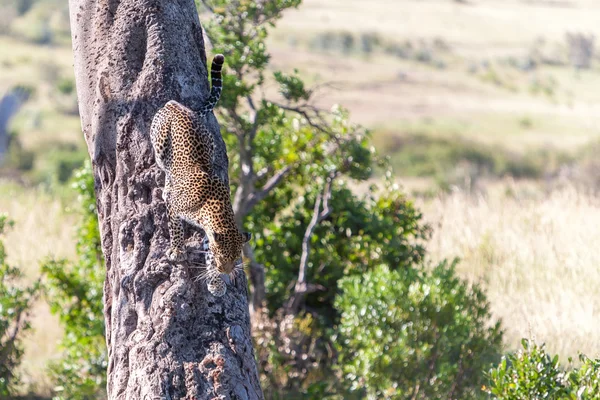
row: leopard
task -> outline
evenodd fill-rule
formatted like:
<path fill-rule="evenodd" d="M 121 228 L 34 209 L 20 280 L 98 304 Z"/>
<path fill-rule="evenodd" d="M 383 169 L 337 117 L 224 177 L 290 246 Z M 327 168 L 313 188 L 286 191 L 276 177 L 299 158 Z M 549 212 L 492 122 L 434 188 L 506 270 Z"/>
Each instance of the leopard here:
<path fill-rule="evenodd" d="M 165 177 L 163 196 L 167 211 L 170 246 L 166 253 L 167 258 L 173 262 L 180 262 L 187 259 L 184 240 L 184 222 L 204 230 L 208 242 L 206 270 L 205 276 L 209 282 L 209 287 L 217 285 L 218 292 L 223 290 L 215 274 L 235 275 L 240 269 L 240 263 L 236 262 L 240 259 L 243 246 L 252 238 L 250 233 L 241 231 L 236 223 L 231 202 L 229 185 L 223 179 L 216 175 L 214 169 L 215 145 L 214 138 L 208 127 L 207 120 L 220 98 L 222 90 L 222 68 L 225 60 L 223 54 L 216 54 L 211 64 L 211 90 L 208 98 L 196 111 L 174 100 L 169 101 L 157 111 L 153 118 L 150 129 L 150 136 L 157 166 L 164 171 Z"/>

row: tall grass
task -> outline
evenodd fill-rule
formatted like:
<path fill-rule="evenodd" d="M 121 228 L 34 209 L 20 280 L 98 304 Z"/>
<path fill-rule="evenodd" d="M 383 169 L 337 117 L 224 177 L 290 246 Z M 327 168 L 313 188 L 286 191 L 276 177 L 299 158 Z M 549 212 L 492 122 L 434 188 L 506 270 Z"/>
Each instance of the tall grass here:
<path fill-rule="evenodd" d="M 548 193 L 538 190 L 523 190 L 508 186 L 485 195 L 471 196 L 460 191 L 422 204 L 424 214 L 434 227 L 434 236 L 428 250 L 433 259 L 456 256 L 462 258 L 458 271 L 464 276 L 485 282 L 493 313 L 503 319 L 508 348 L 517 349 L 521 338 L 533 336 L 540 342 L 546 342 L 548 349 L 563 356 L 576 356 L 580 351 L 591 357 L 597 356 L 600 348 L 600 291 L 600 199 L 585 194 L 570 187 Z"/>
<path fill-rule="evenodd" d="M 48 256 L 74 258 L 74 228 L 77 217 L 69 213 L 64 203 L 59 199 L 41 190 L 21 187 L 15 184 L 0 183 L 0 213 L 7 213 L 15 223 L 14 227 L 7 232 L 5 243 L 9 264 L 19 267 L 30 281 L 36 280 L 40 273 L 39 269 L 40 261 Z M 62 331 L 56 318 L 50 314 L 47 304 L 42 298 L 34 307 L 32 320 L 33 332 L 24 340 L 25 352 L 21 369 L 24 385 L 39 394 L 48 394 L 51 387 L 45 371 L 47 362 L 58 355 L 57 345 L 62 335 Z"/>

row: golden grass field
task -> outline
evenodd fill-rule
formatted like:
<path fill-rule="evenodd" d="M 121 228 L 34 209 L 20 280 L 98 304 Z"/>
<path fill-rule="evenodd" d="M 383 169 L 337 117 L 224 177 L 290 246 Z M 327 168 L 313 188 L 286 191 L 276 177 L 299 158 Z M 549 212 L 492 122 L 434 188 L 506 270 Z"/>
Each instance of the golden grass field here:
<path fill-rule="evenodd" d="M 544 39 L 549 49 L 562 46 L 566 32 L 600 33 L 597 17 L 600 13 L 600 3 L 589 1 L 526 1 L 503 0 L 471 1 L 461 4 L 448 0 L 416 1 L 375 1 L 366 3 L 356 0 L 306 0 L 299 10 L 289 11 L 274 35 L 273 65 L 290 69 L 296 66 L 319 82 L 333 82 L 340 90 L 327 93 L 321 100 L 323 105 L 335 102 L 350 108 L 355 120 L 368 126 L 392 128 L 409 123 L 415 125 L 432 118 L 442 123 L 448 123 L 462 134 L 481 140 L 520 149 L 526 146 L 577 146 L 597 137 L 600 123 L 596 117 L 600 112 L 600 92 L 591 88 L 600 86 L 600 74 L 595 70 L 574 73 L 572 69 L 543 66 L 527 74 L 519 74 L 509 69 L 494 65 L 495 71 L 504 82 L 503 86 L 491 84 L 481 77 L 468 73 L 471 64 L 509 56 L 522 57 L 527 55 L 537 39 Z M 349 57 L 320 54 L 309 51 L 306 45 L 316 34 L 329 32 L 376 33 L 388 40 L 432 41 L 439 38 L 448 44 L 450 54 L 445 59 L 448 68 L 439 70 L 426 65 L 379 54 L 370 59 L 365 56 Z M 555 94 L 552 98 L 531 95 L 528 90 L 532 80 L 544 80 L 550 77 L 556 81 Z M 534 123 L 525 134 L 518 127 L 518 120 L 529 117 Z M 291 49 L 289 42 L 299 43 Z"/>
<path fill-rule="evenodd" d="M 299 10 L 288 11 L 270 39 L 273 69 L 299 69 L 311 84 L 329 82 L 334 86 L 319 93 L 319 104 L 327 108 L 336 102 L 349 108 L 355 121 L 374 129 L 401 135 L 415 130 L 438 136 L 459 136 L 520 152 L 533 148 L 574 150 L 600 139 L 600 68 L 576 72 L 572 68 L 543 65 L 531 72 L 518 72 L 495 61 L 507 56 L 524 57 L 538 39 L 543 38 L 550 48 L 563 46 L 566 31 L 600 34 L 600 3 L 595 1 L 541 0 L 469 0 L 467 5 L 447 0 L 414 1 L 410 0 L 305 0 Z M 484 184 L 482 190 L 471 192 L 457 188 L 449 193 L 415 200 L 435 230 L 428 250 L 432 261 L 450 257 L 460 257 L 459 271 L 462 276 L 485 285 L 494 315 L 502 319 L 506 332 L 506 349 L 517 349 L 521 338 L 532 336 L 562 356 L 576 356 L 579 351 L 592 357 L 599 356 L 600 303 L 600 199 L 570 184 L 549 190 L 543 182 L 517 182 L 508 180 Z M 58 114 L 48 85 L 49 75 L 69 76 L 72 55 L 67 45 L 43 46 L 28 44 L 18 39 L 0 36 L 0 93 L 15 83 L 31 83 L 38 88 L 38 93 L 13 122 L 22 134 L 24 147 L 36 150 L 58 142 L 82 145 L 77 117 Z M 5 237 L 10 262 L 23 268 L 31 280 L 38 276 L 39 261 L 49 256 L 72 257 L 74 253 L 73 228 L 75 217 L 65 210 L 69 205 L 39 190 L 2 182 L 0 186 L 0 212 L 8 212 L 17 224 Z M 441 54 L 445 63 L 444 69 L 380 53 L 371 55 L 316 52 L 310 46 L 311 41 L 322 33 L 346 31 L 354 34 L 375 33 L 389 40 L 431 41 L 442 38 L 449 49 Z M 57 354 L 56 344 L 61 334 L 57 321 L 42 304 L 35 311 L 34 332 L 28 340 L 23 370 L 25 378 L 42 392 L 49 389 L 43 366 Z M 552 96 L 531 92 L 532 81 L 554 81 Z M 493 64 L 495 77 L 470 72 L 471 65 L 487 61 Z M 406 178 L 396 170 L 407 190 L 430 183 Z"/>
<path fill-rule="evenodd" d="M 434 260 L 445 258 L 460 257 L 462 261 L 457 268 L 460 274 L 484 285 L 494 315 L 502 319 L 506 334 L 505 339 L 509 348 L 515 348 L 523 337 L 533 337 L 538 341 L 547 343 L 548 349 L 565 357 L 572 356 L 576 359 L 579 351 L 594 357 L 599 356 L 598 314 L 600 307 L 600 268 L 600 254 L 597 250 L 600 246 L 600 199 L 568 187 L 549 193 L 519 193 L 520 189 L 509 183 L 496 194 L 485 196 L 471 196 L 459 191 L 423 204 L 421 209 L 434 228 L 434 235 L 428 247 L 430 257 Z M 508 195 L 503 191 L 506 187 L 513 188 Z"/>
<path fill-rule="evenodd" d="M 27 277 L 32 281 L 38 279 L 40 263 L 46 258 L 51 257 L 59 258 L 64 257 L 72 259 L 75 255 L 74 238 L 77 216 L 70 213 L 65 203 L 38 189 L 27 189 L 5 182 L 0 184 L 0 212 L 8 214 L 15 224 L 8 232 L 4 240 L 7 251 L 7 261 L 9 265 L 19 266 Z M 57 346 L 62 334 L 57 318 L 51 315 L 46 302 L 40 301 L 33 310 L 32 324 L 35 330 L 26 338 L 24 360 L 22 364 L 24 383 L 46 392 L 50 383 L 46 377 L 45 368 L 48 361 L 60 355 Z"/>

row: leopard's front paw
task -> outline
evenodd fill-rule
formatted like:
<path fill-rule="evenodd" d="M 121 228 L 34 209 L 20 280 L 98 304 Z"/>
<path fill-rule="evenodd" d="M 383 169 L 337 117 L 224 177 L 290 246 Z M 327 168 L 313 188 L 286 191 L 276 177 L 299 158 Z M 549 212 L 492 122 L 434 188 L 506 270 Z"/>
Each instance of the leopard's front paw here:
<path fill-rule="evenodd" d="M 212 277 L 207 283 L 208 289 L 211 294 L 216 297 L 221 297 L 226 294 L 227 288 L 227 287 L 225 283 L 222 279 L 220 275 L 219 275 Z"/>
<path fill-rule="evenodd" d="M 186 253 L 184 249 L 172 248 L 171 248 L 166 252 L 167 258 L 171 261 L 176 262 L 183 261 L 187 259 L 187 257 Z"/>

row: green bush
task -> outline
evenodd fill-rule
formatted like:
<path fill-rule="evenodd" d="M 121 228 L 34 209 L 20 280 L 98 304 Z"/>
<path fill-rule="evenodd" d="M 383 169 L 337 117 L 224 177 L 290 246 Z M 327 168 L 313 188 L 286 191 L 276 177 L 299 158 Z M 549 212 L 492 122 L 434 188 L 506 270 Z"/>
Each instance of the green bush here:
<path fill-rule="evenodd" d="M 546 352 L 544 345 L 538 345 L 531 340 L 523 339 L 522 343 L 523 349 L 502 358 L 501 363 L 489 372 L 490 387 L 485 390 L 496 399 L 509 400 L 550 399 L 581 400 L 590 400 L 600 398 L 600 360 L 592 360 L 584 356 L 580 356 L 581 366 L 577 368 L 561 369 L 558 355 L 552 356 Z"/>
<path fill-rule="evenodd" d="M 455 275 L 455 263 L 443 262 L 431 270 L 411 268 L 393 271 L 386 266 L 381 266 L 360 276 L 346 277 L 340 283 L 341 294 L 336 299 L 336 307 L 341 313 L 341 320 L 337 328 L 338 365 L 350 395 L 372 399 L 473 399 L 482 397 L 481 385 L 485 382 L 484 370 L 497 359 L 501 349 L 502 334 L 499 321 L 492 323 L 487 298 L 477 285 L 470 286 Z"/>
<path fill-rule="evenodd" d="M 376 196 L 370 195 L 360 199 L 344 184 L 334 185 L 330 206 L 336 211 L 315 229 L 308 261 L 310 266 L 308 280 L 316 285 L 325 288 L 337 288 L 339 279 L 349 275 L 360 275 L 382 263 L 402 269 L 409 268 L 423 259 L 425 251 L 423 245 L 430 233 L 429 228 L 421 220 L 421 215 L 411 202 L 399 191 L 389 188 Z M 258 219 L 268 215 L 267 209 L 250 221 L 263 229 L 254 231 L 255 253 L 265 263 L 268 306 L 272 314 L 283 305 L 289 294 L 288 284 L 296 279 L 302 252 L 302 240 L 306 227 L 312 215 L 312 208 L 319 189 L 309 186 L 303 195 L 304 199 L 291 206 L 288 213 L 270 221 Z M 313 296 L 307 296 L 307 305 L 326 319 L 328 324 L 333 323 L 339 314 L 334 308 L 335 290 L 320 290 Z M 273 196 L 276 201 L 293 203 L 292 198 Z M 263 206 L 273 207 L 273 203 Z"/>
<path fill-rule="evenodd" d="M 38 151 L 38 156 L 36 160 L 36 165 L 35 176 L 37 181 L 45 183 L 49 185 L 63 184 L 68 182 L 79 169 L 83 166 L 87 156 L 86 151 L 76 145 L 64 143 L 51 143 L 44 152 Z"/>
<path fill-rule="evenodd" d="M 61 360 L 51 364 L 50 371 L 56 382 L 57 399 L 91 400 L 105 398 L 107 358 L 104 336 L 104 320 L 102 311 L 103 303 L 102 298 L 105 270 L 103 265 L 94 191 L 94 183 L 90 163 L 89 162 L 76 174 L 73 186 L 79 195 L 79 205 L 82 218 L 77 233 L 76 251 L 78 258 L 76 262 L 64 260 L 48 260 L 42 267 L 42 271 L 47 275 L 46 285 L 48 301 L 53 314 L 58 315 L 65 329 L 65 334 L 61 346 L 64 352 Z"/>
<path fill-rule="evenodd" d="M 35 160 L 35 153 L 24 148 L 16 132 L 11 132 L 9 135 L 8 148 L 6 162 L 4 165 L 5 168 L 13 168 L 19 171 L 26 172 L 32 170 Z"/>
<path fill-rule="evenodd" d="M 335 211 L 315 228 L 308 260 L 307 279 L 317 289 L 305 298 L 306 311 L 298 314 L 292 327 L 279 319 L 289 300 L 290 283 L 297 279 L 302 251 L 302 240 L 306 226 L 310 220 L 319 186 L 308 184 L 300 202 L 287 197 L 296 195 L 293 191 L 277 191 L 271 202 L 260 205 L 249 221 L 254 226 L 261 226 L 263 229 L 253 229 L 256 256 L 263 261 L 266 268 L 267 308 L 275 325 L 269 333 L 264 323 L 255 333 L 256 349 L 263 375 L 263 387 L 268 398 L 325 398 L 323 392 L 315 393 L 316 389 L 338 393 L 332 369 L 336 357 L 331 352 L 333 345 L 329 332 L 339 319 L 340 311 L 334 303 L 338 281 L 346 276 L 360 276 L 383 262 L 400 270 L 409 270 L 424 257 L 423 243 L 429 235 L 429 229 L 421 220 L 421 215 L 403 194 L 391 187 L 376 195 L 359 198 L 341 181 L 332 188 L 331 207 Z M 287 211 L 269 219 L 270 209 L 286 202 L 291 205 Z"/>
<path fill-rule="evenodd" d="M 375 147 L 390 157 L 390 162 L 395 171 L 404 176 L 436 177 L 440 182 L 451 184 L 453 180 L 463 178 L 459 174 L 471 173 L 473 178 L 510 176 L 516 178 L 527 178 L 538 179 L 547 174 L 554 174 L 563 166 L 572 161 L 573 156 L 562 150 L 548 148 L 529 150 L 523 153 L 516 153 L 508 149 L 479 142 L 446 132 L 439 132 L 428 133 L 419 131 L 413 132 L 398 132 L 382 131 L 375 134 L 373 140 Z M 449 135 L 444 138 L 440 134 Z"/>
<path fill-rule="evenodd" d="M 58 0 L 12 0 L 12 5 L 9 4 L 9 10 L 12 9 L 20 16 L 11 20 L 9 25 L 10 33 L 15 36 L 38 44 L 48 44 L 65 43 L 70 36 L 69 32 L 68 5 L 66 2 Z"/>
<path fill-rule="evenodd" d="M 83 164 L 86 157 L 85 152 L 75 151 L 70 151 L 66 152 L 57 152 L 54 158 L 56 165 L 56 177 L 60 183 L 64 183 L 68 181 L 76 170 L 80 168 Z"/>
<path fill-rule="evenodd" d="M 0 241 L 0 398 L 9 397 L 13 392 L 14 387 L 18 382 L 15 369 L 19 366 L 23 350 L 20 342 L 24 333 L 30 329 L 29 314 L 30 309 L 39 292 L 39 283 L 26 287 L 20 286 L 18 281 L 22 276 L 21 272 L 16 268 L 9 266 L 6 262 L 6 250 L 2 241 Z M 0 236 L 4 233 L 6 228 L 13 224 L 5 215 L 0 215 Z"/>
<path fill-rule="evenodd" d="M 56 87 L 59 92 L 65 95 L 68 95 L 73 93 L 75 89 L 75 83 L 73 78 L 69 77 L 62 77 L 64 78 L 60 78 L 58 82 L 56 83 Z"/>
<path fill-rule="evenodd" d="M 414 176 L 434 176 L 447 173 L 455 168 L 457 164 L 463 162 L 474 166 L 483 173 L 499 173 L 503 171 L 496 171 L 498 167 L 497 153 L 489 146 L 455 136 L 447 138 L 435 137 L 419 133 L 400 134 L 396 133 L 382 133 L 376 136 L 375 145 L 390 156 L 392 165 L 400 174 Z"/>

